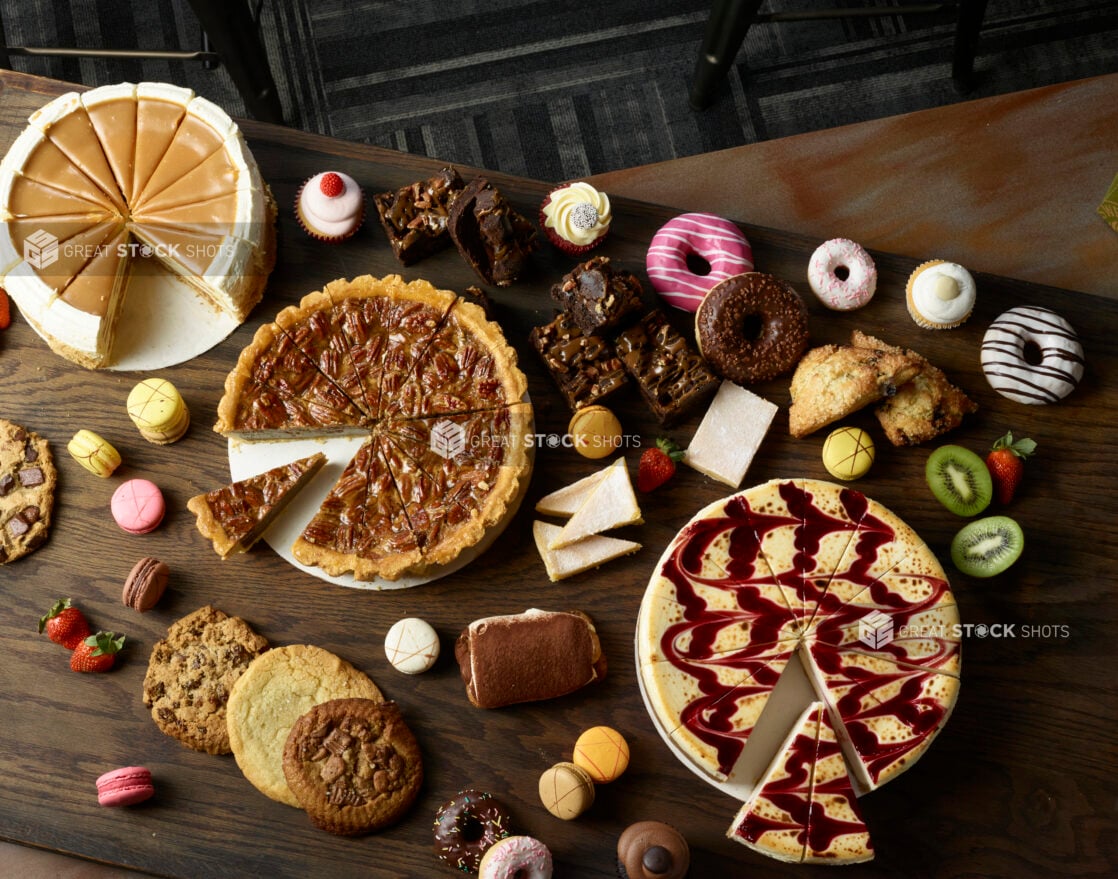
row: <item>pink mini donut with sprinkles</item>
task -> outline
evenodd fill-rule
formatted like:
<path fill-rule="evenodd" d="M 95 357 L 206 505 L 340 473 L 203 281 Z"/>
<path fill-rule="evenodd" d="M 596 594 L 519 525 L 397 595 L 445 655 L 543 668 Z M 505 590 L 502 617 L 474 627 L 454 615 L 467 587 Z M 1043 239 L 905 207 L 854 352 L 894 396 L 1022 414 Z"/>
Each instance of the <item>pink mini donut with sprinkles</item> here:
<path fill-rule="evenodd" d="M 711 288 L 727 278 L 754 270 L 752 247 L 739 228 L 730 221 L 709 213 L 685 213 L 670 220 L 659 229 L 651 241 L 646 258 L 646 270 L 653 287 L 671 306 L 693 313 Z"/>
<path fill-rule="evenodd" d="M 846 311 L 860 308 L 869 302 L 876 290 L 877 270 L 871 257 L 860 245 L 848 239 L 837 238 L 825 242 L 816 249 L 810 259 L 808 269 L 808 281 L 813 292 L 826 307 L 833 310 Z"/>

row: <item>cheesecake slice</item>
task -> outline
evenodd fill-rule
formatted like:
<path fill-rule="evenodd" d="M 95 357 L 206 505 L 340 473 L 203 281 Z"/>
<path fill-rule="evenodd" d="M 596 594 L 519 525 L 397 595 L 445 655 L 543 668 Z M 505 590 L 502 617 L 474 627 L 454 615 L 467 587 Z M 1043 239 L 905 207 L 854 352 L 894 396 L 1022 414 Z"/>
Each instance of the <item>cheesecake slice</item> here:
<path fill-rule="evenodd" d="M 189 499 L 186 506 L 195 515 L 198 531 L 212 543 L 215 551 L 223 559 L 248 550 L 300 491 L 326 463 L 326 456 L 320 452 Z"/>

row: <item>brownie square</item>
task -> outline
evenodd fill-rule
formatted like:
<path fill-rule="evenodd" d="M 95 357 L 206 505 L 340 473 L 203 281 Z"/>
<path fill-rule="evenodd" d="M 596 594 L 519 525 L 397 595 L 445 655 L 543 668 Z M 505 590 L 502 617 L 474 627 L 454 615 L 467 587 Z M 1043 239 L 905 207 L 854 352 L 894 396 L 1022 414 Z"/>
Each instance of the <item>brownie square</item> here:
<path fill-rule="evenodd" d="M 396 191 L 377 194 L 373 198 L 380 220 L 397 259 L 404 265 L 410 265 L 448 246 L 452 242 L 446 229 L 451 203 L 465 185 L 454 167 L 447 167 L 426 180 L 415 182 Z"/>
<path fill-rule="evenodd" d="M 625 385 L 628 378 L 614 350 L 606 340 L 596 335 L 584 334 L 565 312 L 546 326 L 533 328 L 529 336 L 531 344 L 540 355 L 572 411 L 598 403 Z"/>
<path fill-rule="evenodd" d="M 501 287 L 508 286 L 519 277 L 526 266 L 529 254 L 540 245 L 533 223 L 517 212 L 498 190 L 484 177 L 474 179 L 461 190 L 451 206 L 447 227 L 451 237 L 462 256 L 475 270 L 484 282 Z"/>
<path fill-rule="evenodd" d="M 631 272 L 614 268 L 608 256 L 598 255 L 577 266 L 551 288 L 551 295 L 574 320 L 584 333 L 591 334 L 618 327 L 630 316 L 641 309 L 643 289 L 639 279 Z"/>
<path fill-rule="evenodd" d="M 615 343 L 618 356 L 627 371 L 637 383 L 643 397 L 662 425 L 666 425 L 676 421 L 712 396 L 721 382 L 711 371 L 698 353 L 688 343 L 685 337 L 674 328 L 660 309 L 654 309 L 634 326 L 619 334 Z"/>

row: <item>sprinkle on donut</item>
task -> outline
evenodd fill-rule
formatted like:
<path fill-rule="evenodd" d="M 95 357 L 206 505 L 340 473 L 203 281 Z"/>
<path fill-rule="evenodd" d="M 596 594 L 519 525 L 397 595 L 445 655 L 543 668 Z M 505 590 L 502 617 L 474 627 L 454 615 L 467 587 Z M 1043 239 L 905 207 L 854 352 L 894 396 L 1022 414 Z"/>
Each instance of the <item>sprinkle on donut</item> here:
<path fill-rule="evenodd" d="M 553 861 L 551 853 L 547 846 L 539 840 L 529 836 L 509 836 L 495 843 L 486 851 L 479 868 L 479 879 L 551 879 L 553 872 Z"/>
<path fill-rule="evenodd" d="M 738 384 L 751 384 L 772 379 L 791 369 L 801 357 L 808 342 L 808 321 L 807 310 L 799 294 L 788 284 L 769 274 L 750 272 L 727 279 L 714 287 L 703 301 L 696 314 L 696 337 L 701 354 L 718 374 Z"/>
<path fill-rule="evenodd" d="M 846 311 L 862 307 L 870 301 L 876 289 L 877 271 L 874 262 L 864 248 L 849 239 L 837 238 L 825 242 L 816 249 L 810 259 L 808 269 L 808 279 L 811 289 L 825 306 L 833 310 Z"/>
<path fill-rule="evenodd" d="M 485 853 L 496 842 L 510 835 L 510 816 L 506 808 L 489 793 L 466 788 L 440 807 L 436 815 L 433 828 L 435 853 L 440 859 L 461 872 L 476 874 Z"/>
<path fill-rule="evenodd" d="M 989 327 L 982 342 L 981 361 L 984 372 L 992 388 L 1004 396 L 1017 402 L 1035 405 L 1054 403 L 1071 393 L 1082 377 L 1085 363 L 1083 349 L 1075 331 L 1066 320 L 1051 310 L 1036 306 L 1019 306 L 1004 312 Z"/>
<path fill-rule="evenodd" d="M 660 228 L 651 241 L 646 258 L 646 270 L 653 288 L 672 306 L 694 313 L 702 300 L 714 286 L 728 278 L 754 269 L 751 245 L 738 227 L 730 221 L 709 213 L 685 213 L 670 220 Z"/>

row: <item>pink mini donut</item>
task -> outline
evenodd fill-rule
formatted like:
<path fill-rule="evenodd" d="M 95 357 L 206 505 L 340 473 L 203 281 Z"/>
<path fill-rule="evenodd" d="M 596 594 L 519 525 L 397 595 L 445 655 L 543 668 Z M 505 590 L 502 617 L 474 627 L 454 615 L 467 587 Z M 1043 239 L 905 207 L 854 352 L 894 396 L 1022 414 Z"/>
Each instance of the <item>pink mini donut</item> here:
<path fill-rule="evenodd" d="M 509 836 L 493 844 L 483 855 L 478 871 L 479 879 L 551 879 L 553 872 L 553 859 L 550 851 L 545 844 L 530 836 Z"/>
<path fill-rule="evenodd" d="M 872 258 L 860 245 L 850 240 L 840 238 L 826 241 L 815 250 L 809 262 L 808 279 L 811 289 L 825 306 L 834 310 L 844 311 L 856 309 L 868 303 L 876 291 L 877 271 Z"/>
<path fill-rule="evenodd" d="M 646 270 L 653 287 L 671 306 L 694 313 L 709 290 L 724 279 L 754 270 L 751 245 L 738 227 L 730 221 L 708 213 L 686 213 L 670 220 L 660 228 L 651 241 L 646 258 Z"/>

